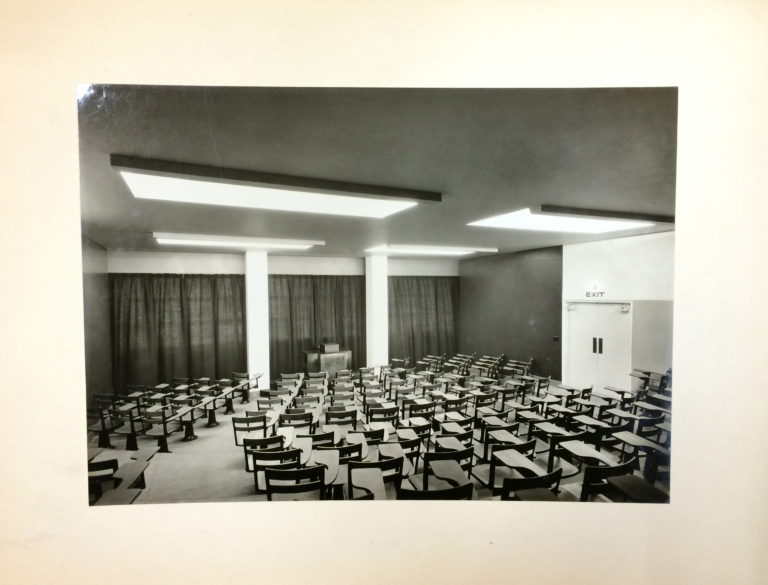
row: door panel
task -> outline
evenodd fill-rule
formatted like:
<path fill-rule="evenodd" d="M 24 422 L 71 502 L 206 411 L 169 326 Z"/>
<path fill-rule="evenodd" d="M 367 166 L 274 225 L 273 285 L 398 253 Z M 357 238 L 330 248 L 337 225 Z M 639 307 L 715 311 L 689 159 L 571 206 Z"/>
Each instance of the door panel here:
<path fill-rule="evenodd" d="M 573 303 L 572 309 L 567 312 L 568 328 L 568 337 L 567 341 L 568 353 L 568 358 L 564 381 L 570 385 L 586 387 L 596 383 L 597 359 L 596 347 L 597 343 L 598 316 L 597 305 L 593 303 Z"/>
<path fill-rule="evenodd" d="M 608 303 L 597 305 L 597 335 L 603 341 L 597 345 L 602 346 L 602 352 L 598 356 L 597 378 L 596 382 L 599 387 L 610 385 L 628 389 L 629 379 L 628 375 L 631 370 L 631 312 L 622 312 L 621 308 L 628 305 Z"/>

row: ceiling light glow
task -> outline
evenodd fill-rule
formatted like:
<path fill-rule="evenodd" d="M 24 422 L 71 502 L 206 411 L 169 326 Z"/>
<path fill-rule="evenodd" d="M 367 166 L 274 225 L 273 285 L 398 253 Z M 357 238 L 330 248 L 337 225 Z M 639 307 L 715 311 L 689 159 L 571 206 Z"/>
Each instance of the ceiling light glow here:
<path fill-rule="evenodd" d="M 324 245 L 325 241 L 313 241 L 282 239 L 260 238 L 252 238 L 190 234 L 159 233 L 155 232 L 153 236 L 158 244 L 167 245 L 202 247 L 209 247 L 244 250 L 260 250 L 273 249 L 296 250 L 306 250 L 315 245 Z"/>
<path fill-rule="evenodd" d="M 596 234 L 617 231 L 650 227 L 656 224 L 646 221 L 624 220 L 581 216 L 532 213 L 529 208 L 491 217 L 466 224 L 472 226 L 523 230 Z"/>
<path fill-rule="evenodd" d="M 498 252 L 498 248 L 478 248 L 460 247 L 438 246 L 383 245 L 381 245 L 364 250 L 369 253 L 395 256 L 400 255 L 439 256 L 463 256 L 479 252 L 495 253 Z"/>
<path fill-rule="evenodd" d="M 229 183 L 185 178 L 176 176 L 149 174 L 125 170 L 119 170 L 121 175 L 134 196 L 141 199 L 259 209 L 350 216 L 369 218 L 383 218 L 417 205 L 415 201 L 357 196 L 352 196 L 304 191 L 287 188 L 249 184 Z"/>

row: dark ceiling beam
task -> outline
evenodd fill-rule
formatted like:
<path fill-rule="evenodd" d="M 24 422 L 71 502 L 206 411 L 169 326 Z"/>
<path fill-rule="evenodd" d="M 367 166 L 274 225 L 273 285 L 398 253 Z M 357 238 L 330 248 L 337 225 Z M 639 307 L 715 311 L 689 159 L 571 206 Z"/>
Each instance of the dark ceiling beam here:
<path fill-rule="evenodd" d="M 368 196 L 427 202 L 442 202 L 442 193 L 438 192 L 411 189 L 288 175 L 266 172 L 205 165 L 139 157 L 114 153 L 109 155 L 112 167 L 161 175 L 182 175 L 186 178 L 211 179 L 226 181 L 257 184 L 274 188 L 292 188 L 313 192 L 329 192 L 353 196 Z"/>
<path fill-rule="evenodd" d="M 675 224 L 675 216 L 629 212 L 613 211 L 571 207 L 565 206 L 546 204 L 541 204 L 541 212 L 544 213 L 596 217 L 631 220 L 646 221 L 657 223 L 664 223 Z"/>

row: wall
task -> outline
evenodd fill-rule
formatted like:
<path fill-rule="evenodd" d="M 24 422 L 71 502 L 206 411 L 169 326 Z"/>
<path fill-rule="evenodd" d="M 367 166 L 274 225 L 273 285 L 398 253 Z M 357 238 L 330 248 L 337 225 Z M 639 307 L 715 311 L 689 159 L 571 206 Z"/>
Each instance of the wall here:
<path fill-rule="evenodd" d="M 665 372 L 672 364 L 673 314 L 673 301 L 637 301 L 632 304 L 633 317 L 632 326 L 632 347 L 631 364 L 632 368 L 648 369 L 659 372 Z"/>
<path fill-rule="evenodd" d="M 112 368 L 109 289 L 107 270 L 107 251 L 83 235 L 82 244 L 83 298 L 84 316 L 85 373 L 87 404 L 91 407 L 93 394 L 112 393 Z"/>
<path fill-rule="evenodd" d="M 567 300 L 585 299 L 586 291 L 597 290 L 606 292 L 606 300 L 673 300 L 674 244 L 674 231 L 640 236 L 612 239 L 588 243 L 563 246 L 563 298 Z"/>
<path fill-rule="evenodd" d="M 632 323 L 631 362 L 632 366 L 664 371 L 672 365 L 672 340 L 674 266 L 674 231 L 661 233 L 563 246 L 563 300 L 584 300 L 588 291 L 605 291 L 605 300 L 623 300 L 632 301 Z M 568 339 L 567 321 L 564 317 L 562 339 Z M 563 345 L 563 369 L 568 358 L 568 346 Z M 627 384 L 631 384 L 631 379 L 627 377 Z"/>
<path fill-rule="evenodd" d="M 560 380 L 561 370 L 561 348 L 559 342 L 552 339 L 561 335 L 561 300 L 563 265 L 562 247 L 555 247 L 510 254 L 503 254 L 474 259 L 466 259 L 459 262 L 460 283 L 459 352 L 495 355 L 503 353 L 509 358 L 523 360 L 534 357 L 534 370 L 537 374 L 548 375 Z"/>
<path fill-rule="evenodd" d="M 245 274 L 243 254 L 155 252 L 107 251 L 107 259 L 108 271 L 112 273 L 172 273 L 205 274 Z M 363 258 L 291 256 L 268 255 L 268 274 L 312 274 L 365 275 L 365 262 Z M 389 275 L 396 276 L 459 276 L 458 261 L 454 259 L 411 259 L 393 258 L 388 260 Z"/>

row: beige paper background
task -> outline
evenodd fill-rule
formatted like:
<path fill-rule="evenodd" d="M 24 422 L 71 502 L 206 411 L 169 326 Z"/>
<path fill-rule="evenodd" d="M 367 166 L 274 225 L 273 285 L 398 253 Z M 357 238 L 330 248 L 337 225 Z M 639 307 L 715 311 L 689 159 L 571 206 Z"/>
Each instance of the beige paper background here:
<path fill-rule="evenodd" d="M 0 109 L 0 258 L 3 280 L 0 290 L 0 447 L 4 464 L 0 482 L 0 582 L 5 583 L 380 583 L 500 583 L 526 579 L 534 583 L 761 583 L 766 573 L 765 389 L 760 382 L 766 363 L 762 334 L 768 333 L 766 265 L 767 160 L 766 2 L 433 2 L 285 1 L 265 2 L 136 1 L 2 2 Z M 675 444 L 671 506 L 466 503 L 341 502 L 321 505 L 197 504 L 88 509 L 87 505 L 76 102 L 76 82 L 164 84 L 324 86 L 553 87 L 679 85 L 675 348 Z"/>

